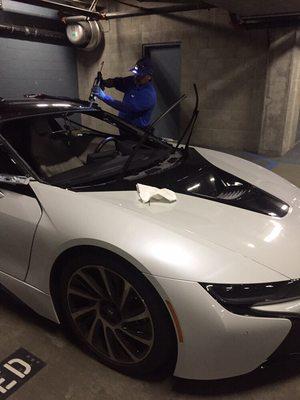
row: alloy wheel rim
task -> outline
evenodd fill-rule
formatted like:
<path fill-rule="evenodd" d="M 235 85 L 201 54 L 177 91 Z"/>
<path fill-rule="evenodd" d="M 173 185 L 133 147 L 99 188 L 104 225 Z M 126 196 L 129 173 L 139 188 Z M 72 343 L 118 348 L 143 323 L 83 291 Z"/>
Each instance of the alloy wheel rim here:
<path fill-rule="evenodd" d="M 67 296 L 69 311 L 74 324 L 81 335 L 95 351 L 115 363 L 122 364 L 136 364 L 144 360 L 150 352 L 154 343 L 154 335 L 153 322 L 148 307 L 140 294 L 124 277 L 102 266 L 90 265 L 81 268 L 74 273 L 68 283 Z"/>

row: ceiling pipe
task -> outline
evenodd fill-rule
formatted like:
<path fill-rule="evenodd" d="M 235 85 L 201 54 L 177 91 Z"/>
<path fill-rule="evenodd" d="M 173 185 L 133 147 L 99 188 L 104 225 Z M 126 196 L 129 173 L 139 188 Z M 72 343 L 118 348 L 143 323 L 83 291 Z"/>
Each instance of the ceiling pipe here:
<path fill-rule="evenodd" d="M 70 44 L 67 38 L 65 33 L 53 31 L 45 29 L 38 28 L 26 26 L 22 26 L 14 25 L 10 24 L 0 23 L 0 36 L 5 37 L 24 40 L 38 41 L 48 43 L 56 44 L 65 46 Z"/>
<path fill-rule="evenodd" d="M 89 0 L 65 0 L 64 3 L 69 5 L 74 6 L 85 9 L 89 9 L 90 10 L 91 1 Z M 98 4 L 97 3 L 96 10 L 97 11 L 103 11 L 104 7 L 102 7 Z"/>
<path fill-rule="evenodd" d="M 90 19 L 97 20 L 101 19 L 101 13 L 96 11 L 94 11 L 84 8 L 82 8 L 70 5 L 65 3 L 65 4 L 58 2 L 50 0 L 13 0 L 18 2 L 32 5 L 51 9 L 57 10 L 62 12 L 65 13 L 73 15 L 81 15 L 89 17 Z"/>
<path fill-rule="evenodd" d="M 192 3 L 194 4 L 180 5 L 175 5 L 163 7 L 148 8 L 144 8 L 138 9 L 134 11 L 116 12 L 110 12 L 102 14 L 103 19 L 108 19 L 106 20 L 141 16 L 148 15 L 159 15 L 171 13 L 188 11 L 208 9 L 216 7 L 205 3 L 196 3 L 198 4 Z"/>
<path fill-rule="evenodd" d="M 0 12 L 0 24 L 13 25 L 22 26 L 26 26 L 44 29 L 51 31 L 64 32 L 65 28 L 59 19 L 54 19 L 37 15 L 24 14 L 20 13 L 7 11 L 2 11 L 4 12 Z"/>

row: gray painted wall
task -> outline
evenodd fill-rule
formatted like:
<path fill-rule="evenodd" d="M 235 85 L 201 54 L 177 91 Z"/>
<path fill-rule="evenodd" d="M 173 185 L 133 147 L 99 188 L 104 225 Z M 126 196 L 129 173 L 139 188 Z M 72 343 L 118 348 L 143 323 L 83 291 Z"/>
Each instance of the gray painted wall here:
<path fill-rule="evenodd" d="M 0 38 L 0 96 L 6 98 L 17 98 L 26 93 L 46 93 L 74 97 L 78 97 L 78 84 L 77 77 L 76 58 L 74 50 L 66 47 L 12 39 Z"/>
<path fill-rule="evenodd" d="M 0 96 L 6 98 L 18 98 L 22 96 L 26 93 L 38 93 L 42 92 L 57 95 L 61 95 L 73 97 L 78 97 L 78 84 L 76 58 L 75 50 L 73 48 L 35 42 L 4 38 L 0 38 Z M 50 10 L 24 5 L 11 1 L 5 0 L 4 5 L 4 11 L 14 11 L 40 15 L 48 17 L 54 17 L 57 13 Z"/>

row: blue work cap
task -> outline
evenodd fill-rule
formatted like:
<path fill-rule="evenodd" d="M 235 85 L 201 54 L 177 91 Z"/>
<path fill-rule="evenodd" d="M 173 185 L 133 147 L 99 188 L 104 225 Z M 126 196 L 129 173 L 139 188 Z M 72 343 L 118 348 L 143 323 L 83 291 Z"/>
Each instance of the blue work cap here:
<path fill-rule="evenodd" d="M 143 58 L 139 60 L 138 60 L 136 64 L 136 65 L 132 68 L 129 70 L 136 75 L 142 76 L 146 75 L 150 75 L 152 76 L 154 71 L 153 70 L 153 66 L 151 60 L 148 58 Z"/>

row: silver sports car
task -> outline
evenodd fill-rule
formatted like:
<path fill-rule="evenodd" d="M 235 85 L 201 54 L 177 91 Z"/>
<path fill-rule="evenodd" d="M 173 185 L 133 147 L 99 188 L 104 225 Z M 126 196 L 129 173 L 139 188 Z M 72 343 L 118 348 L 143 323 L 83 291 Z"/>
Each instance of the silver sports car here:
<path fill-rule="evenodd" d="M 119 118 L 85 102 L 41 96 L 25 100 L 0 102 L 0 283 L 39 314 L 68 328 L 83 346 L 95 353 L 103 363 L 124 373 L 135 375 L 147 374 L 173 364 L 175 376 L 194 379 L 218 379 L 244 374 L 288 351 L 295 352 L 296 342 L 291 340 L 297 329 L 297 320 L 300 314 L 300 192 L 298 188 L 263 168 L 230 155 L 210 150 L 172 144 L 155 136 L 153 128 L 143 131 L 127 124 Z M 136 188 L 137 183 L 171 190 L 177 194 L 177 202 L 153 201 L 146 204 L 140 201 Z M 121 136 L 108 133 L 108 126 L 121 129 Z"/>

